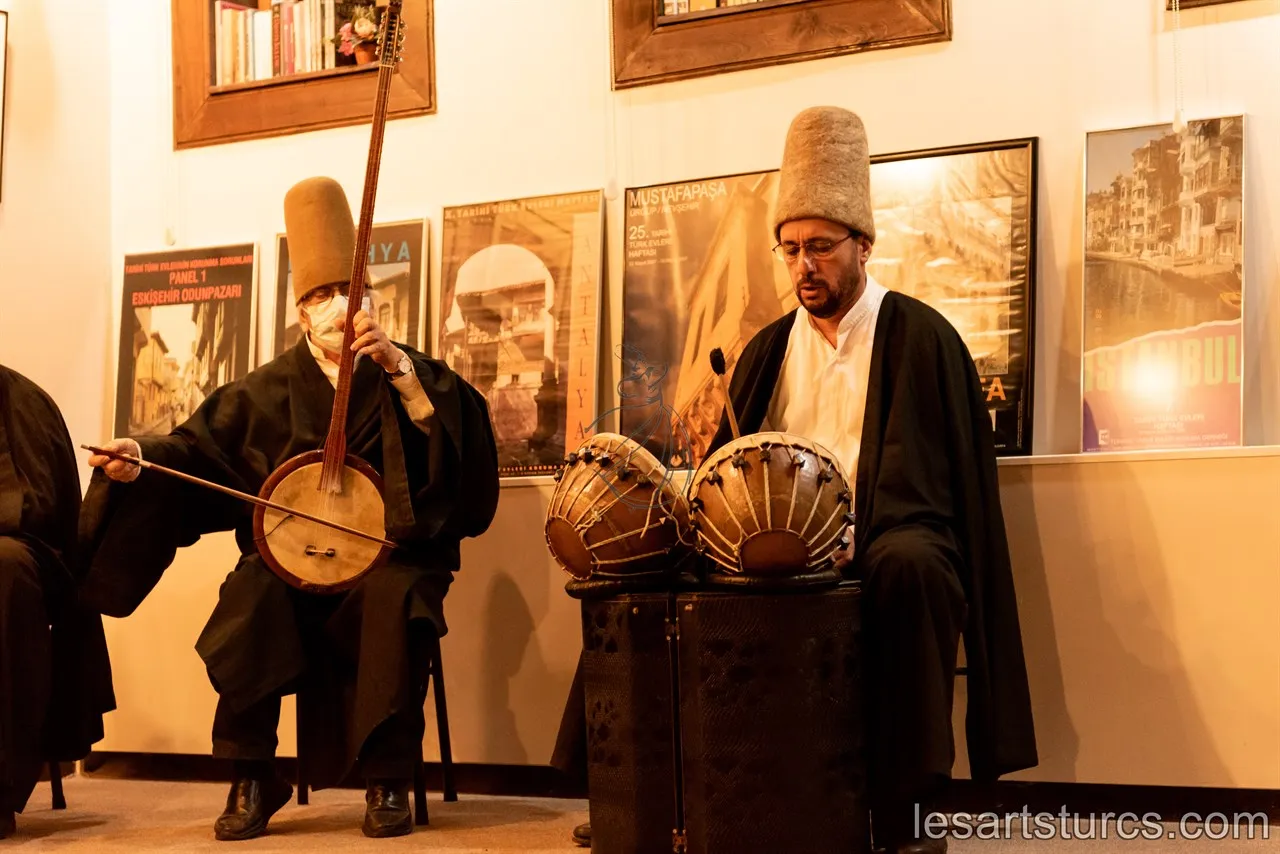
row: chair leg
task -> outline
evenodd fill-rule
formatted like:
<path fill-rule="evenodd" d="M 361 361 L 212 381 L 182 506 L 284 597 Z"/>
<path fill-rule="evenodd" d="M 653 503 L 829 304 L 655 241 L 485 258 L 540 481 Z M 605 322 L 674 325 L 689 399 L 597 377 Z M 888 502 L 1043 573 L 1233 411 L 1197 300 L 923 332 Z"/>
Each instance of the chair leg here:
<path fill-rule="evenodd" d="M 52 795 L 52 809 L 57 810 L 63 810 L 67 808 L 67 804 L 64 796 L 60 766 L 58 762 L 50 762 L 48 765 Z"/>
<path fill-rule="evenodd" d="M 415 823 L 420 826 L 429 824 L 429 819 L 426 792 L 424 764 L 420 756 L 415 763 L 414 774 L 414 793 L 415 803 L 414 807 Z"/>
<path fill-rule="evenodd" d="M 432 674 L 441 761 L 444 794 L 442 799 L 447 802 L 457 802 L 457 794 L 454 781 L 443 671 L 442 666 L 442 654 L 437 641 L 432 668 Z"/>

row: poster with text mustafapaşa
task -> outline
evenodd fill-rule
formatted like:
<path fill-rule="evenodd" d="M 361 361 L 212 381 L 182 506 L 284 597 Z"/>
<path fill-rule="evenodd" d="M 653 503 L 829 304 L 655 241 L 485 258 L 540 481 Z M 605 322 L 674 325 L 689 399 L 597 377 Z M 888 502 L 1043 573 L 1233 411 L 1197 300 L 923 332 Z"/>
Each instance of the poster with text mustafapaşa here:
<path fill-rule="evenodd" d="M 247 244 L 125 255 L 114 432 L 116 436 L 164 435 L 187 419 L 214 389 L 249 373 L 255 339 L 257 246 Z"/>
<path fill-rule="evenodd" d="M 619 431 L 645 446 L 671 468 L 699 465 L 724 412 L 724 394 L 708 359 L 715 347 L 725 353 L 728 379 L 742 350 L 757 331 L 799 305 L 786 267 L 772 256 L 772 223 L 779 174 L 776 170 L 628 189 L 626 207 L 623 343 L 629 362 L 622 373 L 648 376 L 649 386 L 619 400 Z M 1035 138 L 872 157 L 871 189 L 877 236 L 866 272 L 883 286 L 916 297 L 942 313 L 966 342 L 981 381 L 1000 455 L 1030 454 L 1031 442 L 1036 142 Z M 676 448 L 687 434 L 688 452 L 671 452 Z"/>
<path fill-rule="evenodd" d="M 1168 124 L 1092 133 L 1087 137 L 1082 392 L 1082 450 L 1091 453 L 1239 445 L 1242 441 L 1244 196 L 1244 149 L 1243 116 L 1190 121 L 1181 134 Z"/>
<path fill-rule="evenodd" d="M 441 279 L 437 355 L 486 397 L 498 446 L 500 476 L 505 478 L 554 474 L 568 453 L 593 432 L 596 410 L 602 269 L 603 192 L 589 191 L 452 207 L 443 210 Z"/>

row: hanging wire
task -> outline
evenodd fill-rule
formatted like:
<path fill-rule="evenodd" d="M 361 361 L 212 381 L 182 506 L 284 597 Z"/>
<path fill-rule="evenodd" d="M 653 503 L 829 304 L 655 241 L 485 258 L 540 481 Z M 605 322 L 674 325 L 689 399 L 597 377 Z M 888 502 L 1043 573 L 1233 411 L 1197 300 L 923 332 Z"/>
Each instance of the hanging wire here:
<path fill-rule="evenodd" d="M 1183 110 L 1183 67 L 1181 45 L 1180 0 L 1172 0 L 1174 23 L 1173 45 L 1174 59 L 1174 114 L 1173 131 L 1180 134 L 1185 131 L 1186 125 Z"/>

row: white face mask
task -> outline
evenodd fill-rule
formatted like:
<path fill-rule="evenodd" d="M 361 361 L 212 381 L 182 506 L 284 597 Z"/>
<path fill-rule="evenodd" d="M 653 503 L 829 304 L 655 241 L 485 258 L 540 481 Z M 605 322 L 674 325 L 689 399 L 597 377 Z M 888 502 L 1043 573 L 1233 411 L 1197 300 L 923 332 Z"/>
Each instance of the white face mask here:
<path fill-rule="evenodd" d="M 331 353 L 340 353 L 345 332 L 337 327 L 337 319 L 345 318 L 348 308 L 348 302 L 345 296 L 338 294 L 328 300 L 313 307 L 305 308 L 311 325 L 310 337 L 316 345 Z M 372 314 L 371 302 L 367 294 L 362 299 L 362 307 L 367 313 Z"/>

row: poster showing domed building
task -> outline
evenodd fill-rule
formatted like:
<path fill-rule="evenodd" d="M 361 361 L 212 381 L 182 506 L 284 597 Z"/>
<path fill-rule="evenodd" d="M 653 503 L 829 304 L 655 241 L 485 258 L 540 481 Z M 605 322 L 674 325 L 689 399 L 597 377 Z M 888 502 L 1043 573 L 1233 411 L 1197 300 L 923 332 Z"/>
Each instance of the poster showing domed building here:
<path fill-rule="evenodd" d="M 443 210 L 441 292 L 435 353 L 486 397 L 498 446 L 500 476 L 505 478 L 551 475 L 558 469 L 567 453 L 589 435 L 595 420 L 602 274 L 603 192 L 591 191 L 450 207 Z"/>

